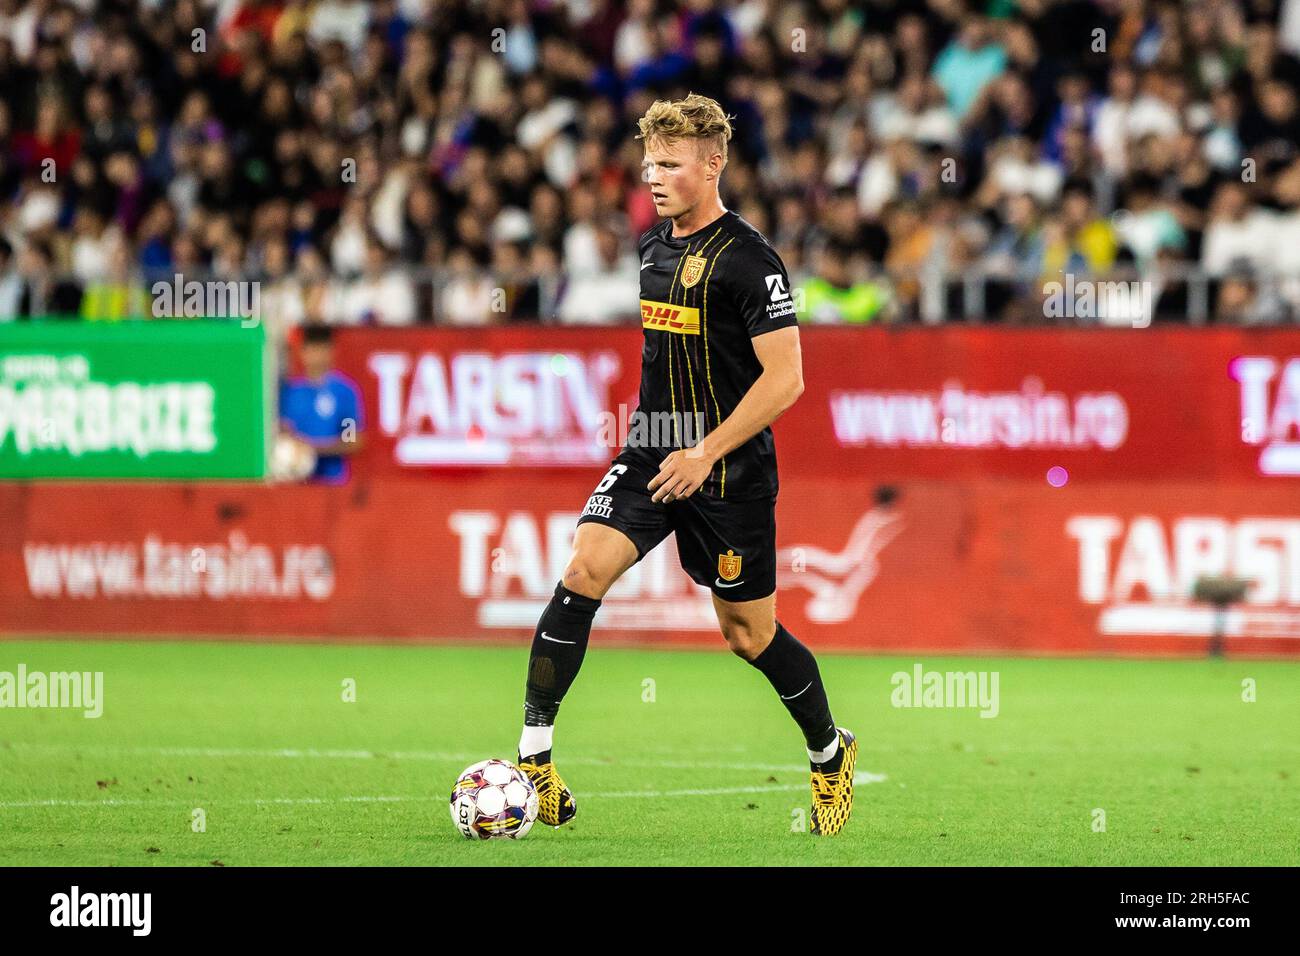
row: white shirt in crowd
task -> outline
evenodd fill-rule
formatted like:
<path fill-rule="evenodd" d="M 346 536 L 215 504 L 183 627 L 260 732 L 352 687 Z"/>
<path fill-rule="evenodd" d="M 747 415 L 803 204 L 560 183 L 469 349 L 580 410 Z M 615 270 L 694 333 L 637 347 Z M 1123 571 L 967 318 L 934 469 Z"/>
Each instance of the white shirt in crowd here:
<path fill-rule="evenodd" d="M 1244 260 L 1257 269 L 1268 270 L 1273 267 L 1275 259 L 1274 247 L 1277 222 L 1275 215 L 1268 211 L 1257 209 L 1249 212 L 1239 221 L 1221 219 L 1211 221 L 1204 232 L 1201 265 L 1212 276 L 1224 275 L 1234 263 Z"/>
<path fill-rule="evenodd" d="M 405 326 L 413 324 L 416 318 L 416 297 L 411 281 L 399 270 L 390 270 L 378 277 L 363 277 L 347 282 L 330 283 L 323 308 L 326 320 L 332 324 L 352 325 L 369 324 L 384 326 Z"/>
<path fill-rule="evenodd" d="M 571 274 L 559 307 L 558 318 L 562 324 L 586 324 L 607 325 L 623 322 L 638 315 L 636 304 L 640 297 L 639 266 L 635 256 L 623 256 L 613 269 L 605 271 L 589 271 Z"/>
<path fill-rule="evenodd" d="M 450 280 L 442 291 L 441 307 L 436 317 L 437 324 L 455 326 L 483 326 L 491 324 L 495 317 L 492 310 L 495 288 L 493 282 L 484 274 L 458 276 Z"/>

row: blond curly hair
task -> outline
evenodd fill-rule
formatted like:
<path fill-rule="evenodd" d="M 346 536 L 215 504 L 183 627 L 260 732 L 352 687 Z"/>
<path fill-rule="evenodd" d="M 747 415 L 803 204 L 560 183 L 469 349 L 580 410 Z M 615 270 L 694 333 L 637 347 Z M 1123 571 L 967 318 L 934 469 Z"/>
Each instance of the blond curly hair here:
<path fill-rule="evenodd" d="M 688 138 L 697 139 L 701 158 L 705 159 L 715 151 L 721 153 L 725 168 L 728 156 L 728 142 L 734 134 L 730 119 L 716 100 L 696 93 L 690 93 L 683 99 L 675 101 L 658 100 L 653 103 L 638 122 L 639 134 L 635 137 L 649 143 L 654 140 L 669 142 Z"/>

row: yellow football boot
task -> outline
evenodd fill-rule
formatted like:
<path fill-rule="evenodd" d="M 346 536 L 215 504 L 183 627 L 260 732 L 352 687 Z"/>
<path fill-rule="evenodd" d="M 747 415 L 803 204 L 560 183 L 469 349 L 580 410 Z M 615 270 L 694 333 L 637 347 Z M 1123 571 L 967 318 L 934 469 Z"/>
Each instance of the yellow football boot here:
<path fill-rule="evenodd" d="M 812 799 L 810 832 L 819 835 L 833 835 L 839 833 L 847 822 L 853 806 L 853 777 L 858 748 L 854 734 L 843 728 L 838 728 L 840 746 L 837 752 L 838 766 L 835 770 L 814 769 L 811 774 Z M 830 767 L 830 763 L 821 766 Z"/>
<path fill-rule="evenodd" d="M 538 819 L 547 826 L 558 827 L 572 820 L 576 813 L 576 805 L 573 795 L 556 770 L 548 751 L 525 758 L 521 755 L 518 762 L 519 768 L 527 775 L 537 791 L 539 802 Z"/>

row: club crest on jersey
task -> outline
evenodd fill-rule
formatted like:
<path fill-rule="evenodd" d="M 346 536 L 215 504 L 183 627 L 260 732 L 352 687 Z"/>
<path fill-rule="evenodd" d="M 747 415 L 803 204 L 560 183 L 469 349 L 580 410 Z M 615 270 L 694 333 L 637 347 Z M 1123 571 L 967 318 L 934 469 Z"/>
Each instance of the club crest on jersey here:
<path fill-rule="evenodd" d="M 690 288 L 696 285 L 703 275 L 707 260 L 703 257 L 692 255 L 688 255 L 683 262 L 681 277 L 681 283 L 684 288 Z"/>
<path fill-rule="evenodd" d="M 741 571 L 742 556 L 736 555 L 729 549 L 726 555 L 718 555 L 718 572 L 721 579 L 727 581 L 731 581 L 738 577 Z"/>

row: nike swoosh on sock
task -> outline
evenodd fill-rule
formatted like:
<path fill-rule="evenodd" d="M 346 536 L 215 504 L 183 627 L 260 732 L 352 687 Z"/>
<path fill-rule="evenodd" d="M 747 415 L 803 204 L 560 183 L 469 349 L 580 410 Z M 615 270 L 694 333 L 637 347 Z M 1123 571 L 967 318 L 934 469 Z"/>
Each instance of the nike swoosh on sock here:
<path fill-rule="evenodd" d="M 799 696 L 804 692 L 811 687 L 811 680 L 802 690 L 793 695 L 788 696 L 780 695 L 782 700 L 789 700 Z"/>

